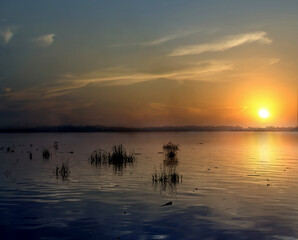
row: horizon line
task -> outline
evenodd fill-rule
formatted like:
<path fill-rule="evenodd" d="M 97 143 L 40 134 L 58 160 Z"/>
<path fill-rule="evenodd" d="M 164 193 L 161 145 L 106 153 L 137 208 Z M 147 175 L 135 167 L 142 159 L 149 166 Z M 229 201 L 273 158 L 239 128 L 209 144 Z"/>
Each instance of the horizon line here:
<path fill-rule="evenodd" d="M 212 131 L 298 131 L 298 126 L 291 126 L 283 127 L 277 126 L 255 127 L 247 126 L 249 127 L 244 127 L 236 125 L 196 125 L 174 126 L 145 127 L 133 127 L 113 126 L 91 125 L 59 125 L 55 126 L 50 126 L 28 127 L 6 127 L 0 128 L 0 133 L 12 133 L 48 132 L 189 132 Z"/>

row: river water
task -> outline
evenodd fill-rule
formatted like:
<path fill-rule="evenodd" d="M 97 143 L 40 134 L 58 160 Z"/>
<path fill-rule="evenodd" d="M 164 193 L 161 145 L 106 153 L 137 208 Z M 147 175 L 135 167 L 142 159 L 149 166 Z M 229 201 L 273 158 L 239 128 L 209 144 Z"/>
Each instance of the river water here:
<path fill-rule="evenodd" d="M 188 133 L 58 133 L 0 134 L 0 239 L 161 239 L 264 239 L 289 240 L 298 239 L 298 134 L 277 132 L 192 132 Z M 128 152 L 133 151 L 136 155 L 136 162 L 118 167 L 111 164 L 94 166 L 88 161 L 90 154 L 97 149 L 107 149 L 116 144 L 123 144 Z M 180 150 L 175 161 L 165 161 L 165 156 L 162 152 L 162 146 L 170 141 L 179 145 Z M 179 181 L 152 182 L 152 174 L 173 171 L 179 176 Z M 64 178 L 55 172 L 56 167 L 66 162 L 70 168 L 70 174 Z M 42 151 L 45 147 L 50 150 L 51 156 L 48 160 L 42 157 Z"/>

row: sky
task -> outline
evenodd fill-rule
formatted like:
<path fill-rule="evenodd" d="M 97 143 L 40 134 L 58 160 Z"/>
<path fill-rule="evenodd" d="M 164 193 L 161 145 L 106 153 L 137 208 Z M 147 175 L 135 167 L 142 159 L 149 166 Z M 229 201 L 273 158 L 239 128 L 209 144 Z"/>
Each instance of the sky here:
<path fill-rule="evenodd" d="M 298 0 L 223 0 L 165 0 L 161 1 L 137 0 L 106 1 L 96 0 L 11 0 L 0 2 L 0 127 L 26 127 L 68 125 L 96 125 L 134 127 L 199 125 L 233 125 L 258 127 L 271 126 L 295 126 L 297 122 L 298 10 Z M 264 120 L 258 116 L 259 109 L 265 109 L 271 114 Z"/>

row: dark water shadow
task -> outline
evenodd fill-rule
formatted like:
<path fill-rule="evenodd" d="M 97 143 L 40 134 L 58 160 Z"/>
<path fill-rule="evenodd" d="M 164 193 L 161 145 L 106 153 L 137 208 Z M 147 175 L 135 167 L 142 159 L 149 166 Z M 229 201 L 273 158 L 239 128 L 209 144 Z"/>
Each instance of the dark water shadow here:
<path fill-rule="evenodd" d="M 139 204 L 130 209 L 128 215 L 123 215 L 121 206 L 99 202 L 87 202 L 76 205 L 72 204 L 51 204 L 36 202 L 16 202 L 15 206 L 8 206 L 10 215 L 2 215 L 0 218 L 0 229 L 1 239 L 91 239 L 175 239 L 195 240 L 199 239 L 244 240 L 258 239 L 267 240 L 296 239 L 295 231 L 295 227 L 288 225 L 282 217 L 266 215 L 262 215 L 255 217 L 239 217 L 239 221 L 247 221 L 246 227 L 236 226 L 237 219 L 233 220 L 234 224 L 228 224 L 225 217 L 206 206 L 200 206 L 178 207 L 174 205 L 166 208 L 156 206 L 145 212 L 142 210 L 149 207 L 145 204 Z M 64 211 L 58 211 L 62 205 Z"/>

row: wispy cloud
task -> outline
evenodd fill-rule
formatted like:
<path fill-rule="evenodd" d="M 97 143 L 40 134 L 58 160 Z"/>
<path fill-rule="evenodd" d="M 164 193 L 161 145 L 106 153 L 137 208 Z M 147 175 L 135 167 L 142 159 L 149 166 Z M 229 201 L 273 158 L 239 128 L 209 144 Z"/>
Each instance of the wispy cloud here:
<path fill-rule="evenodd" d="M 34 41 L 38 46 L 43 47 L 49 47 L 54 41 L 55 34 L 51 33 L 53 34 L 49 34 L 43 35 L 37 38 L 33 39 L 33 43 Z"/>
<path fill-rule="evenodd" d="M 184 33 L 179 33 L 163 37 L 150 41 L 141 42 L 127 43 L 113 44 L 110 46 L 115 47 L 134 46 L 152 46 L 159 45 L 172 40 L 183 37 L 187 36 L 193 33 L 194 32 L 182 32 Z"/>
<path fill-rule="evenodd" d="M 264 44 L 269 44 L 273 41 L 265 36 L 268 34 L 265 32 L 259 31 L 257 32 L 256 32 L 241 34 L 227 37 L 220 40 L 216 42 L 202 44 L 196 45 L 191 45 L 180 47 L 176 49 L 169 54 L 169 56 L 179 56 L 188 55 L 201 54 L 205 52 L 211 52 L 224 51 L 238 46 L 243 45 L 248 43 L 257 42 Z"/>
<path fill-rule="evenodd" d="M 212 61 L 208 61 L 204 62 L 199 62 L 195 64 L 188 68 L 180 70 L 163 73 L 156 74 L 152 73 L 143 73 L 137 72 L 133 70 L 131 72 L 126 69 L 117 69 L 117 71 L 112 69 L 108 69 L 104 71 L 88 73 L 80 76 L 72 76 L 67 74 L 64 79 L 61 79 L 56 86 L 47 89 L 47 95 L 55 96 L 67 93 L 67 92 L 87 86 L 88 84 L 92 84 L 101 83 L 106 86 L 122 85 L 126 85 L 133 84 L 156 79 L 161 79 L 163 78 L 180 81 L 189 80 L 195 81 L 197 80 L 202 81 L 201 77 L 204 77 L 204 81 L 208 81 L 208 76 L 213 75 L 217 73 L 225 71 L 232 70 L 234 66 L 230 62 Z"/>
<path fill-rule="evenodd" d="M 196 114 L 201 115 L 205 114 L 206 110 L 199 108 L 195 107 L 183 106 L 173 106 L 157 102 L 153 102 L 149 103 L 149 106 L 152 110 L 157 111 L 163 114 L 167 114 L 170 112 L 180 112 Z"/>
<path fill-rule="evenodd" d="M 269 65 L 272 65 L 277 63 L 280 62 L 280 59 L 276 58 L 271 58 L 269 61 Z"/>
<path fill-rule="evenodd" d="M 70 93 L 85 87 L 90 84 L 100 84 L 104 86 L 128 85 L 158 79 L 166 79 L 180 81 L 190 80 L 195 81 L 209 81 L 209 76 L 211 81 L 215 81 L 211 77 L 220 72 L 232 70 L 234 65 L 228 62 L 214 61 L 206 61 L 192 64 L 190 67 L 178 70 L 161 73 L 146 73 L 140 72 L 134 69 L 129 69 L 122 67 L 114 68 L 110 68 L 98 71 L 91 72 L 80 75 L 65 74 L 58 80 L 47 85 L 33 87 L 33 88 L 16 92 L 6 92 L 5 96 L 9 97 L 12 100 L 32 99 L 32 100 L 52 98 Z"/>
<path fill-rule="evenodd" d="M 3 39 L 3 44 L 6 45 L 12 38 L 14 34 L 11 30 L 12 29 L 8 28 L 4 30 L 1 30 L 0 28 L 0 35 Z"/>

